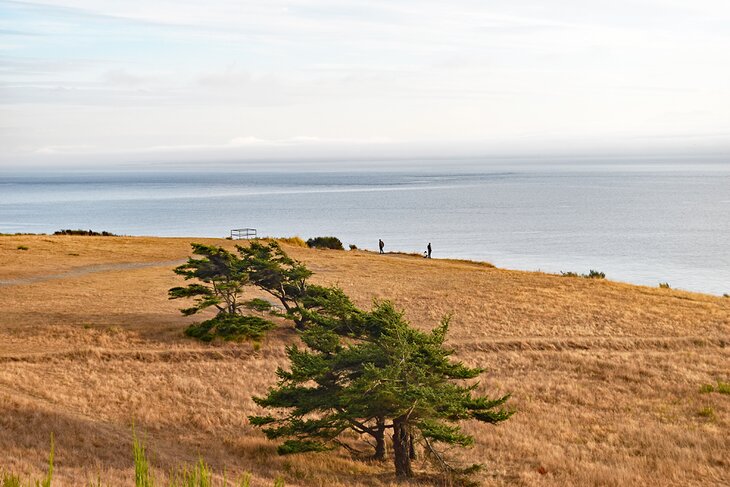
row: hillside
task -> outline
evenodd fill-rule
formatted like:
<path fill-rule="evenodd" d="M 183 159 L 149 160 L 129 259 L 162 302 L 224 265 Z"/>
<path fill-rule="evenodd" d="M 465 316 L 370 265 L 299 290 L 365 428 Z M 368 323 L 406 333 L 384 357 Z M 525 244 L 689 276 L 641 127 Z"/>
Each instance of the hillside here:
<path fill-rule="evenodd" d="M 700 392 L 703 385 L 730 381 L 730 299 L 672 290 L 530 272 L 504 270 L 477 263 L 355 251 L 327 251 L 285 246 L 290 255 L 305 262 L 315 273 L 314 281 L 339 285 L 362 307 L 376 298 L 392 299 L 415 325 L 430 329 L 445 313 L 453 313 L 449 343 L 465 363 L 487 367 L 479 390 L 494 395 L 511 391 L 510 405 L 519 412 L 500 426 L 468 425 L 478 444 L 457 454 L 487 467 L 476 477 L 485 485 L 721 485 L 730 470 L 730 395 Z M 275 367 L 286 365 L 284 346 L 298 339 L 289 325 L 273 331 L 256 352 L 250 344 L 204 344 L 184 337 L 181 330 L 197 319 L 180 316 L 181 303 L 167 300 L 167 289 L 182 281 L 169 270 L 186 258 L 192 241 L 233 247 L 228 240 L 176 238 L 35 236 L 1 236 L 0 247 L 0 470 L 38 474 L 43 471 L 51 431 L 56 437 L 56 485 L 80 485 L 98 474 L 109 485 L 131 485 L 131 423 L 147 440 L 156 470 L 162 473 L 183 462 L 194 462 L 199 454 L 217 471 L 253 473 L 253 485 L 269 485 L 281 474 L 289 485 L 392 485 L 391 466 L 353 460 L 346 452 L 280 457 L 261 433 L 247 424 L 246 415 L 260 412 L 250 398 L 275 383 Z M 423 473 L 430 468 L 418 461 L 416 468 Z"/>

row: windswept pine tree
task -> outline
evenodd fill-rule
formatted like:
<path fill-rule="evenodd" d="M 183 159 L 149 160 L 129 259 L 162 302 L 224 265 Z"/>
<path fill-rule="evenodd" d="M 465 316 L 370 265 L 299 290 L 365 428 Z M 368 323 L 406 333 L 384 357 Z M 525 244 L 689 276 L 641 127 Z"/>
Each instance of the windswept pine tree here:
<path fill-rule="evenodd" d="M 278 449 L 281 454 L 326 450 L 339 446 L 354 449 L 345 439 L 344 433 L 351 431 L 374 441 L 374 458 L 385 459 L 387 432 L 392 438 L 393 457 L 397 478 L 413 477 L 411 462 L 419 445 L 445 469 L 452 469 L 437 448 L 438 443 L 463 446 L 470 446 L 475 440 L 461 429 L 458 422 L 470 419 L 495 424 L 508 419 L 513 413 L 502 408 L 510 395 L 493 399 L 475 394 L 476 384 L 467 384 L 464 380 L 476 378 L 482 371 L 451 360 L 452 351 L 444 346 L 449 324 L 448 318 L 428 334 L 413 328 L 389 301 L 376 303 L 370 312 L 359 311 L 342 292 L 333 306 L 323 306 L 326 316 L 301 334 L 306 349 L 291 345 L 287 350 L 291 370 L 278 369 L 279 383 L 264 397 L 253 398 L 261 406 L 277 410 L 281 414 L 249 417 L 252 424 L 261 427 L 269 439 L 285 439 Z"/>
<path fill-rule="evenodd" d="M 320 323 L 332 329 L 347 323 L 346 317 L 356 309 L 340 289 L 308 284 L 308 278 L 313 274 L 304 264 L 291 258 L 276 242 L 263 243 L 254 241 L 247 247 L 237 246 L 237 255 L 223 248 L 194 243 L 192 247 L 194 255 L 184 264 L 175 268 L 174 272 L 193 282 L 187 285 L 171 288 L 168 292 L 170 299 L 188 298 L 195 300 L 193 306 L 181 309 L 182 315 L 192 315 L 214 307 L 217 311 L 217 317 L 190 326 L 186 331 L 187 335 L 209 341 L 218 336 L 227 339 L 244 338 L 258 340 L 275 325 L 262 317 L 266 315 L 292 320 L 299 331 Z M 243 294 L 246 286 L 266 292 L 276 299 L 281 305 L 282 312 L 269 301 L 259 298 L 244 300 Z"/>

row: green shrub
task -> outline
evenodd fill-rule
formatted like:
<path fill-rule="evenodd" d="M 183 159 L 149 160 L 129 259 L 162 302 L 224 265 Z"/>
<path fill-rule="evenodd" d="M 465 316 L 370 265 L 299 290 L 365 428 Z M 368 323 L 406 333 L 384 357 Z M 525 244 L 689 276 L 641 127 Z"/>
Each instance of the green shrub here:
<path fill-rule="evenodd" d="M 591 279 L 605 279 L 605 273 L 601 272 L 591 269 L 588 274 L 583 276 L 584 277 Z"/>
<path fill-rule="evenodd" d="M 53 235 L 65 235 L 88 236 L 118 236 L 108 231 L 97 232 L 90 230 L 86 230 L 78 229 L 74 230 L 70 229 L 63 229 L 53 233 Z"/>
<path fill-rule="evenodd" d="M 30 248 L 24 245 L 19 245 L 18 247 L 17 245 L 17 250 L 19 250 L 26 251 Z"/>
<path fill-rule="evenodd" d="M 237 315 L 221 314 L 211 319 L 190 325 L 185 331 L 186 335 L 206 341 L 211 341 L 217 337 L 234 341 L 249 340 L 258 341 L 262 339 L 267 331 L 275 327 L 274 323 L 256 316 L 243 316 Z"/>
<path fill-rule="evenodd" d="M 349 247 L 350 250 L 358 250 L 358 247 L 354 244 L 350 244 Z"/>
<path fill-rule="evenodd" d="M 591 279 L 605 279 L 605 273 L 601 272 L 591 269 L 588 274 L 579 274 L 575 272 L 567 272 L 561 271 L 561 277 L 581 277 Z"/>
<path fill-rule="evenodd" d="M 344 250 L 342 242 L 336 237 L 328 236 L 330 237 L 317 237 L 308 239 L 306 243 L 308 247 L 313 248 L 331 249 L 340 250 Z"/>
<path fill-rule="evenodd" d="M 726 298 L 730 298 L 730 294 L 725 293 L 724 295 L 723 293 L 723 297 Z"/>
<path fill-rule="evenodd" d="M 664 282 L 663 283 L 659 283 L 659 288 L 664 289 L 671 289 L 671 288 L 669 284 L 670 283 Z"/>
<path fill-rule="evenodd" d="M 702 384 L 704 385 L 700 386 L 699 391 L 701 393 L 710 393 L 714 392 L 714 386 L 711 384 Z"/>

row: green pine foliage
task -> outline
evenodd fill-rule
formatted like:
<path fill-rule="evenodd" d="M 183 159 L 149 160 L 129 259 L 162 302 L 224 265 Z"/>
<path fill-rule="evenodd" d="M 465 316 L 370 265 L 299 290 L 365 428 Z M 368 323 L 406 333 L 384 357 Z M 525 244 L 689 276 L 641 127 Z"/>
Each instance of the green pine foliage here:
<path fill-rule="evenodd" d="M 210 307 L 216 308 L 219 313 L 235 314 L 239 313 L 242 306 L 240 302 L 240 296 L 247 281 L 247 276 L 240 258 L 222 248 L 194 243 L 192 243 L 193 253 L 201 258 L 189 258 L 186 263 L 174 269 L 175 273 L 182 276 L 187 280 L 193 279 L 197 281 L 184 287 L 174 287 L 168 291 L 169 299 L 194 298 L 194 306 L 180 310 L 185 315 L 195 314 Z"/>
<path fill-rule="evenodd" d="M 267 244 L 253 241 L 248 247 L 237 246 L 247 277 L 251 284 L 255 286 L 274 297 L 284 309 L 287 317 L 293 321 L 298 329 L 302 329 L 307 325 L 301 311 L 302 302 L 307 292 L 307 279 L 313 274 L 304 264 L 295 260 L 288 256 L 278 243 L 272 241 Z"/>
<path fill-rule="evenodd" d="M 253 398 L 258 405 L 276 410 L 277 414 L 250 417 L 251 424 L 261 427 L 269 439 L 287 439 L 278 450 L 283 454 L 326 450 L 340 445 L 348 447 L 343 433 L 351 432 L 371 438 L 375 446 L 374 458 L 384 459 L 386 432 L 392 434 L 395 469 L 397 477 L 412 477 L 411 461 L 419 445 L 447 469 L 451 468 L 436 448 L 436 444 L 470 446 L 474 438 L 462 430 L 459 422 L 471 419 L 493 424 L 506 420 L 514 413 L 503 408 L 510 395 L 492 399 L 475 394 L 476 384 L 469 385 L 463 380 L 476 378 L 482 371 L 451 360 L 452 351 L 444 346 L 449 324 L 448 317 L 429 334 L 415 329 L 389 301 L 377 302 L 370 312 L 358 311 L 340 291 L 332 291 L 330 304 L 322 307 L 322 313 L 315 315 L 312 325 L 301 336 L 306 348 L 293 345 L 287 348 L 291 370 L 278 369 L 279 383 L 264 397 Z"/>
<path fill-rule="evenodd" d="M 191 244 L 196 258 L 190 257 L 186 263 L 176 268 L 174 272 L 193 282 L 187 285 L 171 288 L 168 292 L 170 299 L 193 299 L 194 305 L 180 310 L 183 315 L 193 315 L 209 308 L 217 309 L 217 314 L 214 318 L 189 326 L 186 331 L 187 336 L 209 341 L 219 337 L 226 340 L 259 340 L 276 325 L 260 316 L 250 316 L 254 313 L 287 319 L 293 322 L 297 329 L 302 330 L 319 320 L 337 319 L 352 306 L 347 297 L 338 289 L 312 285 L 307 282 L 312 273 L 304 264 L 293 259 L 286 254 L 277 242 L 262 243 L 253 241 L 248 247 L 237 246 L 237 255 L 220 247 Z M 255 288 L 272 296 L 276 305 L 264 299 L 258 298 L 244 300 L 242 296 L 247 287 Z"/>
<path fill-rule="evenodd" d="M 270 321 L 257 316 L 246 316 L 222 314 L 208 320 L 190 325 L 185 331 L 185 335 L 208 342 L 217 337 L 230 341 L 237 341 L 250 340 L 257 342 L 264 338 L 266 332 L 275 327 L 275 324 Z"/>

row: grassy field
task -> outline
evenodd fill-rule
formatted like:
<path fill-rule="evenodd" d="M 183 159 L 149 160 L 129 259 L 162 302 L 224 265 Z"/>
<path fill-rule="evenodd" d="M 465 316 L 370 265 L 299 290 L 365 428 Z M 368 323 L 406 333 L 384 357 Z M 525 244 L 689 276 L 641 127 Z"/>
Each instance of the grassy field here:
<path fill-rule="evenodd" d="M 707 385 L 730 381 L 730 299 L 612 282 L 497 269 L 484 264 L 353 251 L 328 251 L 284 246 L 291 255 L 305 262 L 315 273 L 315 282 L 340 285 L 357 304 L 367 307 L 374 298 L 392 298 L 418 327 L 432 328 L 444 313 L 454 313 L 449 343 L 464 362 L 488 368 L 479 389 L 492 395 L 512 392 L 510 404 L 519 413 L 500 426 L 468 425 L 478 442 L 473 448 L 451 453 L 465 461 L 485 463 L 486 468 L 475 477 L 484 485 L 726 485 L 730 474 L 730 395 L 708 390 Z M 183 318 L 176 309 L 183 303 L 167 300 L 167 289 L 181 282 L 170 270 L 188 255 L 190 241 L 233 247 L 227 240 L 116 237 L 0 236 L 0 469 L 41 478 L 46 464 L 50 434 L 54 432 L 56 445 L 54 485 L 78 486 L 98 477 L 108 485 L 132 485 L 132 423 L 148 445 L 153 466 L 161 477 L 180 463 L 194 463 L 201 455 L 216 472 L 227 471 L 229 478 L 250 471 L 253 485 L 270 485 L 281 475 L 288 485 L 362 486 L 395 484 L 391 465 L 354 460 L 345 452 L 278 457 L 274 445 L 248 424 L 245 416 L 260 412 L 250 398 L 275 383 L 274 368 L 286 365 L 284 346 L 298 339 L 289 325 L 273 331 L 256 352 L 250 344 L 205 344 L 183 337 L 182 330 L 196 318 Z M 425 483 L 433 468 L 417 461 L 418 483 Z"/>

